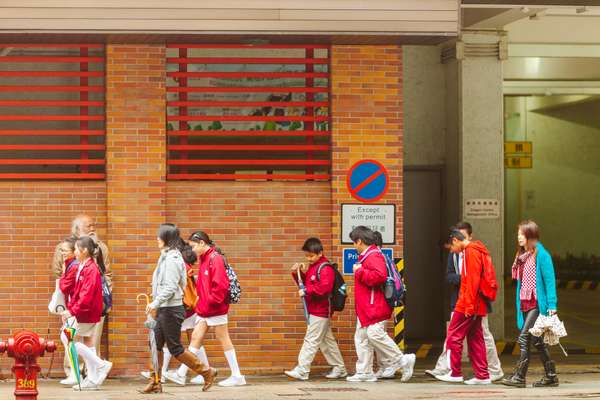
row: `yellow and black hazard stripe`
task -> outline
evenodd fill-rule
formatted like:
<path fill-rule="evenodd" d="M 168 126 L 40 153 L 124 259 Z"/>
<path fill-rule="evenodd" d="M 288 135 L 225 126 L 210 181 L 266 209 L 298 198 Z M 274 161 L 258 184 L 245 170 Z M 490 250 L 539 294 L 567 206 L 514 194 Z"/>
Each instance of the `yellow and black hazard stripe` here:
<path fill-rule="evenodd" d="M 399 307 L 395 307 L 393 311 L 394 319 L 394 339 L 396 343 L 400 350 L 404 351 L 406 347 L 404 335 L 405 329 L 404 304 Z M 396 264 L 398 270 L 403 281 L 404 281 L 404 262 L 402 258 L 398 258 L 394 260 Z"/>

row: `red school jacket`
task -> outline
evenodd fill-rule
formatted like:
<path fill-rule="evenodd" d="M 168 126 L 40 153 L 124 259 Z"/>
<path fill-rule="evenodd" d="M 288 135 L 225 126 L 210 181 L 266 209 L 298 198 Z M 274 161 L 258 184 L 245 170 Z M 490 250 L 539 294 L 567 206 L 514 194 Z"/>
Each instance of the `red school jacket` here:
<path fill-rule="evenodd" d="M 198 299 L 196 307 L 196 313 L 204 318 L 228 314 L 229 305 L 226 301 L 229 294 L 229 279 L 226 273 L 224 259 L 219 253 L 215 252 L 214 248 L 210 248 L 207 252 L 200 256 L 200 260 L 196 288 Z"/>
<path fill-rule="evenodd" d="M 356 313 L 362 327 L 366 327 L 386 320 L 390 318 L 392 310 L 385 299 L 382 287 L 386 280 L 387 276 L 386 262 L 382 253 L 374 244 L 367 249 L 364 255 L 359 255 L 358 262 L 363 264 L 355 273 L 355 307 Z"/>
<path fill-rule="evenodd" d="M 89 258 L 86 262 L 81 271 L 73 289 L 67 307 L 70 313 L 76 317 L 78 323 L 96 323 L 100 321 L 102 314 L 103 304 L 101 274 L 99 268 L 93 259 Z M 77 272 L 77 268 L 73 267 L 75 270 L 75 275 Z"/>
<path fill-rule="evenodd" d="M 330 313 L 329 297 L 333 289 L 335 276 L 332 267 L 325 266 L 321 269 L 320 280 L 317 280 L 317 272 L 320 265 L 330 261 L 323 256 L 309 266 L 306 273 L 301 273 L 301 277 L 305 285 L 306 293 L 305 297 L 309 314 L 320 317 L 329 318 L 333 312 Z M 297 273 L 292 272 L 292 275 L 297 284 Z"/>
<path fill-rule="evenodd" d="M 483 258 L 489 254 L 487 248 L 479 241 L 473 241 L 466 246 L 464 252 L 459 296 L 454 310 L 467 316 L 474 316 L 472 315 L 485 316 L 487 313 L 487 307 L 485 301 L 479 293 L 479 289 L 483 265 Z"/>
<path fill-rule="evenodd" d="M 75 287 L 75 281 L 79 262 L 73 257 L 68 259 L 64 263 L 66 267 L 65 272 L 61 277 L 59 281 L 59 287 L 61 291 L 65 296 L 65 299 L 69 299 Z"/>

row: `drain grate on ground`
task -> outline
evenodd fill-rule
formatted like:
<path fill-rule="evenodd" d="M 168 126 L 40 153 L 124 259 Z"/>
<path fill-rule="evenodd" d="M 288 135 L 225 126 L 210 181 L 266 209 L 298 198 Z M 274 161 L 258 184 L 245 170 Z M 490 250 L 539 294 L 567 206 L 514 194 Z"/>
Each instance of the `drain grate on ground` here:
<path fill-rule="evenodd" d="M 564 395 L 564 397 L 578 399 L 598 398 L 600 398 L 600 393 L 578 393 L 574 394 L 570 394 Z"/>
<path fill-rule="evenodd" d="M 367 392 L 368 390 L 360 388 L 350 387 L 311 387 L 309 388 L 302 388 L 298 389 L 307 392 Z"/>

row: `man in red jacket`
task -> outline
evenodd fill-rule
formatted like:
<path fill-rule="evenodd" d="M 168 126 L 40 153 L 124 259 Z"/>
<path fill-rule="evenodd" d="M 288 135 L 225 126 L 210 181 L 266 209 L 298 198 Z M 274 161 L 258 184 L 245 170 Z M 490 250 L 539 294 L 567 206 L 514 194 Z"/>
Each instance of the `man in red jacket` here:
<path fill-rule="evenodd" d="M 447 382 L 463 382 L 470 385 L 480 385 L 491 384 L 486 355 L 486 349 L 483 335 L 482 318 L 487 315 L 487 305 L 479 290 L 484 258 L 489 255 L 487 248 L 479 241 L 471 241 L 459 230 L 453 229 L 450 234 L 449 243 L 451 253 L 463 253 L 459 294 L 447 333 L 446 347 L 449 354 L 451 372 L 445 375 L 435 376 L 439 380 Z M 461 357 L 465 336 L 467 341 L 469 356 L 475 375 L 472 379 L 464 381 L 461 371 Z"/>
<path fill-rule="evenodd" d="M 377 378 L 373 372 L 373 353 L 376 348 L 379 354 L 383 355 L 382 360 L 385 360 L 386 375 L 393 376 L 396 371 L 401 369 L 403 382 L 408 381 L 412 376 L 416 358 L 414 354 L 403 354 L 386 331 L 384 322 L 391 317 L 392 309 L 387 303 L 382 288 L 387 278 L 386 261 L 381 251 L 376 245 L 377 239 L 373 231 L 366 227 L 358 226 L 349 234 L 359 255 L 358 261 L 354 266 L 355 285 L 354 289 L 355 299 L 355 309 L 357 316 L 357 323 L 355 335 L 355 345 L 357 353 L 356 374 L 346 379 L 351 382 L 376 382 Z"/>
<path fill-rule="evenodd" d="M 299 291 L 299 295 L 305 299 L 309 316 L 308 325 L 303 344 L 298 357 L 298 364 L 293 370 L 283 372 L 289 377 L 300 380 L 308 380 L 311 364 L 319 348 L 330 366 L 334 368 L 325 376 L 330 379 L 345 378 L 347 374 L 343 358 L 336 340 L 332 332 L 330 318 L 333 313 L 330 306 L 330 298 L 334 285 L 335 276 L 333 268 L 323 253 L 323 246 L 319 238 L 308 238 L 302 247 L 306 260 L 310 263 L 308 267 L 304 264 L 295 264 L 292 268 L 292 275 L 297 284 L 298 268 L 302 279 L 305 284 L 305 289 Z"/>

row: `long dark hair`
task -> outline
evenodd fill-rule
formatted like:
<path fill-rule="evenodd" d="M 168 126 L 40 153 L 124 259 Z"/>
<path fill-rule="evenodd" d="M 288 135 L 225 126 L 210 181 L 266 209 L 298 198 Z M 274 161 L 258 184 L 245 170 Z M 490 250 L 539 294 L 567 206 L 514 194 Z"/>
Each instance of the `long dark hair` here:
<path fill-rule="evenodd" d="M 190 235 L 189 240 L 190 241 L 198 243 L 201 241 L 205 242 L 208 246 L 214 248 L 214 250 L 218 253 L 222 255 L 224 255 L 223 251 L 212 241 L 207 233 L 199 230 L 194 232 Z"/>
<path fill-rule="evenodd" d="M 182 240 L 180 236 L 180 232 L 176 225 L 170 223 L 166 223 L 160 225 L 157 235 L 164 243 L 166 248 L 171 249 L 180 249 L 182 246 Z"/>
<path fill-rule="evenodd" d="M 535 221 L 531 220 L 525 220 L 518 224 L 518 230 L 522 232 L 528 242 L 531 240 L 539 240 L 540 236 L 539 227 Z M 518 246 L 517 256 L 523 254 L 528 250 L 522 246 Z M 534 248 L 534 254 L 538 251 Z"/>
<path fill-rule="evenodd" d="M 82 249 L 86 249 L 90 257 L 94 259 L 100 270 L 102 274 L 105 274 L 106 268 L 104 263 L 103 256 L 102 252 L 99 246 L 92 237 L 88 236 L 82 236 L 76 241 L 76 246 Z"/>

